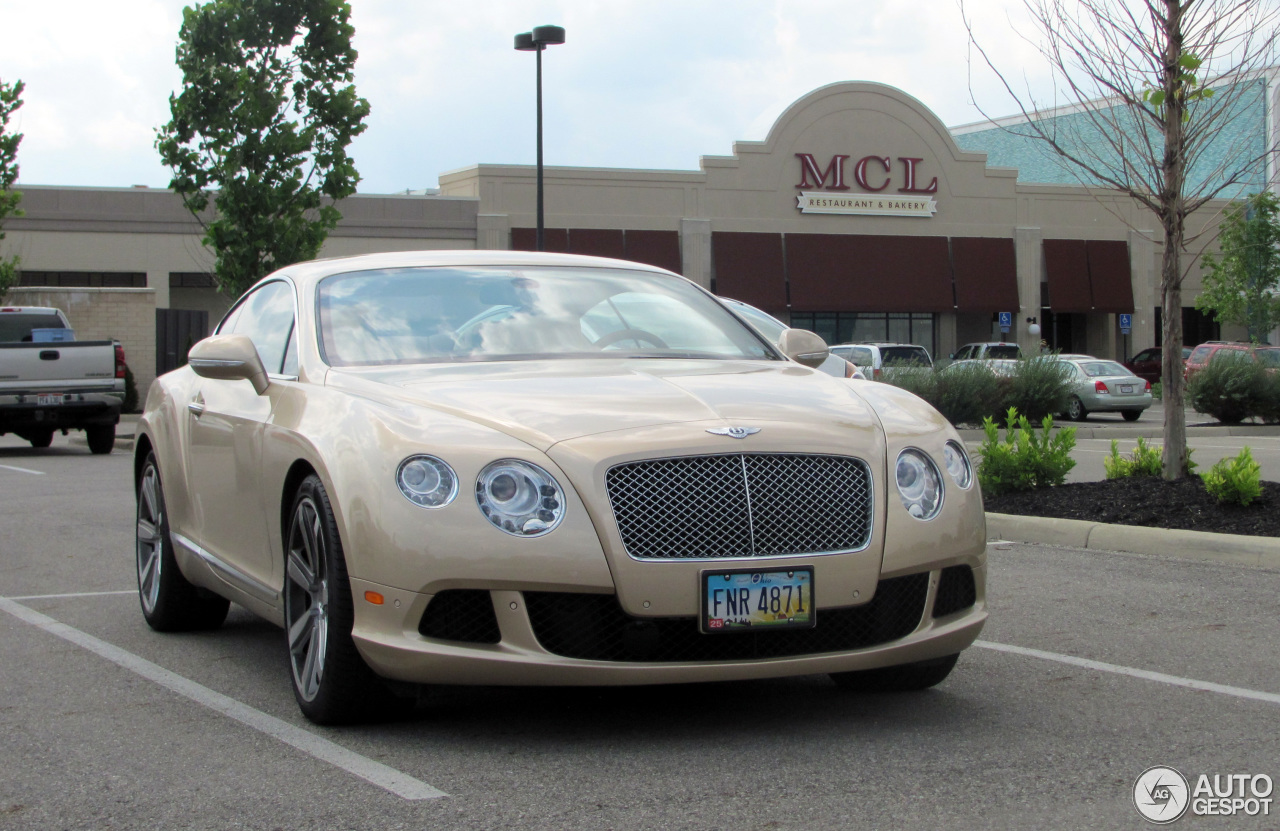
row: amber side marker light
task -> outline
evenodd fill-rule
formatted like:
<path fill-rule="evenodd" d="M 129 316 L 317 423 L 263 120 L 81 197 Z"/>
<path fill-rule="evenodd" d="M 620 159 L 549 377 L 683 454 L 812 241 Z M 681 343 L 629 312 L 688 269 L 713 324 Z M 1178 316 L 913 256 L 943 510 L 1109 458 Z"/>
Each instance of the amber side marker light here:
<path fill-rule="evenodd" d="M 382 594 L 372 591 L 366 591 L 364 595 L 366 601 L 374 605 L 384 605 L 385 599 Z"/>

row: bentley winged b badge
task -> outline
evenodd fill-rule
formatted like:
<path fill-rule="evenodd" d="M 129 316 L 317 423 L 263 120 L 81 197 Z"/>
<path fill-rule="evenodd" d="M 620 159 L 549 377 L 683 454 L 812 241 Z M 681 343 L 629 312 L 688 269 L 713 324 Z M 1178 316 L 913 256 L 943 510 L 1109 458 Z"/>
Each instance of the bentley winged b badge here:
<path fill-rule="evenodd" d="M 736 439 L 743 439 L 749 436 L 760 432 L 761 428 L 755 427 L 744 427 L 734 426 L 732 427 L 707 429 L 706 432 L 717 435 L 727 436 Z"/>

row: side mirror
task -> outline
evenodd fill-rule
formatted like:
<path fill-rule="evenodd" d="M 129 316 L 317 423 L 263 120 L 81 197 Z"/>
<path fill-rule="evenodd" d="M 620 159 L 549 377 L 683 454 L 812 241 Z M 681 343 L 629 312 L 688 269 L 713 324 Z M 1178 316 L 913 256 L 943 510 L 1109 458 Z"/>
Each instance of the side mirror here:
<path fill-rule="evenodd" d="M 819 336 L 807 330 L 797 329 L 785 329 L 780 337 L 779 346 L 782 352 L 789 358 L 807 367 L 816 368 L 824 362 L 830 353 L 829 349 L 825 341 Z"/>
<path fill-rule="evenodd" d="M 267 374 L 255 345 L 246 335 L 216 335 L 200 341 L 190 349 L 187 362 L 195 373 L 203 378 L 226 380 L 250 380 L 258 395 L 265 394 L 269 385 Z"/>

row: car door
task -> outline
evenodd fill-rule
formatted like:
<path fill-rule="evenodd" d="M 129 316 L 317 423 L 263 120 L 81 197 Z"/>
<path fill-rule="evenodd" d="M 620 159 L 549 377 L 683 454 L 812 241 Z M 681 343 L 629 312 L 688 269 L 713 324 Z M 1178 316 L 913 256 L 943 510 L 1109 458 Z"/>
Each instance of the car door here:
<path fill-rule="evenodd" d="M 268 522 L 279 515 L 279 495 L 262 492 L 262 440 L 278 400 L 288 391 L 285 385 L 296 379 L 296 350 L 293 345 L 296 300 L 292 284 L 282 279 L 261 285 L 239 303 L 218 329 L 219 334 L 243 334 L 253 341 L 272 381 L 266 393 L 258 396 L 249 380 L 199 379 L 188 407 L 188 483 L 199 546 L 216 559 L 222 574 L 245 588 L 274 592 L 273 565 L 268 543 Z"/>

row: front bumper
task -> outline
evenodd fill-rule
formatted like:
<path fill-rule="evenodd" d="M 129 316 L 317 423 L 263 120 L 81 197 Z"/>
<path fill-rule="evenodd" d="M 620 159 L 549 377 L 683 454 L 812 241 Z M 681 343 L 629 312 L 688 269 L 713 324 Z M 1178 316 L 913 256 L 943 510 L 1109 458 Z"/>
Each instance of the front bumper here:
<path fill-rule="evenodd" d="M 616 613 L 578 615 L 572 608 L 549 622 L 546 612 L 547 595 L 509 590 L 487 591 L 494 612 L 493 637 L 475 636 L 477 643 L 422 635 L 423 618 L 433 598 L 353 579 L 357 610 L 354 638 L 362 655 L 376 673 L 391 679 L 413 683 L 502 685 L 638 685 L 736 680 L 872 669 L 956 654 L 971 645 L 986 622 L 985 554 L 927 571 L 882 581 L 872 600 L 857 607 L 819 608 L 817 628 L 803 632 L 700 635 L 694 618 L 643 619 L 627 616 L 608 595 L 581 595 L 583 603 L 564 602 L 564 606 L 616 606 Z M 970 593 L 958 601 L 943 574 L 954 574 L 971 573 Z M 384 595 L 383 605 L 373 606 L 362 599 L 367 590 Z"/>

